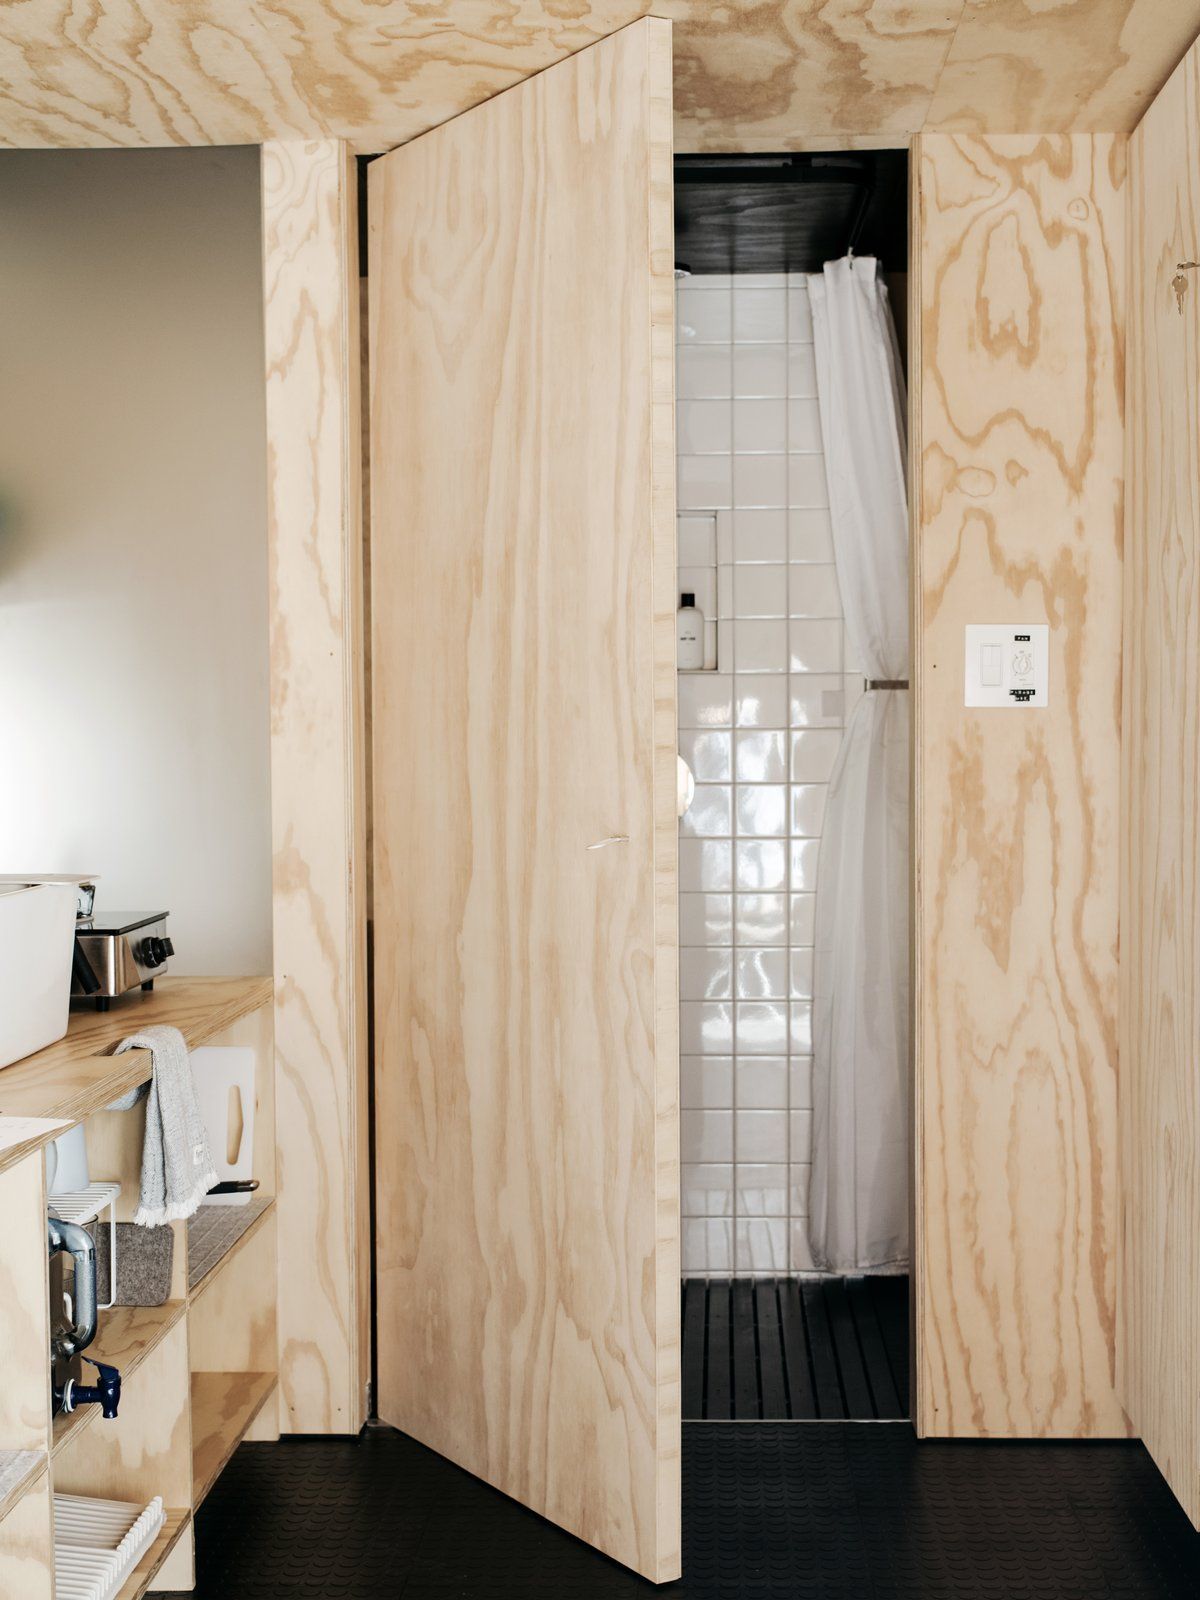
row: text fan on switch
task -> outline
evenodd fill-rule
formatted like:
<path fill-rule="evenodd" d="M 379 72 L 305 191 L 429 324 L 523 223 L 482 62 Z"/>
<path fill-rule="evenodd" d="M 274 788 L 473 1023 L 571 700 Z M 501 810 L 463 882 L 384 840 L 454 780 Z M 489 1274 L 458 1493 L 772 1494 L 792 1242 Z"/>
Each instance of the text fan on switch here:
<path fill-rule="evenodd" d="M 1015 624 L 1011 625 L 966 625 L 964 702 L 967 707 L 1038 708 L 1048 705 L 1049 626 L 1045 624 Z"/>

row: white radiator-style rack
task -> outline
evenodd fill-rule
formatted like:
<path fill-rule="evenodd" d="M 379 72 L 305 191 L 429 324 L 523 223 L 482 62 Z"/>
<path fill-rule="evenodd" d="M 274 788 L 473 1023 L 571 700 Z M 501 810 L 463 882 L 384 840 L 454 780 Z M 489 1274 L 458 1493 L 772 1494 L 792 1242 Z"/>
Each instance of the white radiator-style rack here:
<path fill-rule="evenodd" d="M 121 1192 L 121 1184 L 109 1182 L 96 1182 L 81 1190 L 56 1194 L 52 1193 L 47 1196 L 48 1209 L 61 1220 L 84 1225 L 96 1220 L 103 1210 L 110 1207 Z"/>
<path fill-rule="evenodd" d="M 55 1600 L 113 1600 L 163 1525 L 165 1515 L 162 1500 L 157 1496 L 146 1506 L 56 1493 L 53 1497 L 54 1511 Z"/>
<path fill-rule="evenodd" d="M 111 1309 L 115 1302 L 116 1290 L 116 1237 L 115 1204 L 121 1192 L 121 1185 L 113 1182 L 95 1182 L 80 1190 L 47 1195 L 47 1204 L 49 1212 L 59 1220 L 84 1226 L 98 1219 L 103 1211 L 108 1210 L 109 1230 L 109 1300 L 98 1303 L 98 1310 Z"/>

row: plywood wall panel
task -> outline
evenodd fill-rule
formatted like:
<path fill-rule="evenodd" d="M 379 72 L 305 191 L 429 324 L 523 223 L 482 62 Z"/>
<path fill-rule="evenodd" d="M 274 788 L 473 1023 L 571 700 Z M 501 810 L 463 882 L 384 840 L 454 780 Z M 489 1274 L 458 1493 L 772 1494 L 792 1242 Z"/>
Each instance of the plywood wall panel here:
<path fill-rule="evenodd" d="M 1120 1270 L 1119 1386 L 1132 1421 L 1194 1523 L 1200 1526 L 1200 1065 L 1200 577 L 1200 283 L 1194 270 L 1185 272 L 1181 302 L 1173 285 L 1179 262 L 1200 260 L 1200 52 L 1193 48 L 1134 135 L 1130 146 L 1129 330 L 1121 950 L 1121 1086 L 1122 1224 Z"/>
<path fill-rule="evenodd" d="M 3 1220 L 3 1247 L 0 1251 L 0 1344 L 8 1374 L 0 1390 L 0 1448 L 7 1450 L 45 1450 L 50 1442 L 50 1395 L 48 1361 L 50 1331 L 48 1262 L 46 1242 L 45 1156 L 39 1148 L 0 1175 L 0 1216 Z"/>
<path fill-rule="evenodd" d="M 671 17 L 676 23 L 676 147 L 682 151 L 779 150 L 904 145 L 910 132 L 922 126 L 962 10 L 962 0 L 788 0 L 772 5 L 712 5 L 709 0 L 657 0 L 654 13 Z"/>
<path fill-rule="evenodd" d="M 143 1502 L 158 1494 L 170 1510 L 190 1506 L 192 1491 L 192 1420 L 189 1402 L 188 1331 L 186 1318 L 180 1318 L 149 1352 L 123 1389 L 118 1416 L 72 1432 L 54 1457 L 52 1471 L 55 1492 Z"/>
<path fill-rule="evenodd" d="M 280 1368 L 285 1429 L 305 1432 L 356 1431 L 364 1419 L 369 1365 L 369 1265 L 366 1106 L 365 799 L 363 733 L 356 180 L 353 159 L 344 144 L 271 142 L 263 150 L 264 280 L 270 557 L 271 725 Z"/>
<path fill-rule="evenodd" d="M 1122 1434 L 1127 1426 L 1115 1394 L 1117 880 L 1123 409 L 1124 143 L 1111 137 L 988 138 L 925 135 L 918 141 L 919 319 L 914 413 L 917 727 L 915 759 L 917 1030 L 917 1289 L 919 1428 L 928 1435 L 1083 1437 Z M 964 710 L 964 623 L 1049 623 L 1050 703 L 1046 710 Z"/>
<path fill-rule="evenodd" d="M 1200 30 L 1200 7 L 1189 0 L 1058 0 L 966 0 L 924 122 L 928 129 L 974 131 L 1036 130 L 1042 132 L 1130 131 L 1139 105 L 1144 106 Z"/>
<path fill-rule="evenodd" d="M 677 897 L 673 296 L 670 26 L 649 18 L 373 164 L 371 171 L 371 399 L 376 1137 L 380 1416 L 656 1582 L 679 1576 L 680 1492 Z"/>
<path fill-rule="evenodd" d="M 921 128 L 950 127 L 999 132 L 1052 129 L 1130 130 L 1200 27 L 1200 0 L 816 0 L 409 0 L 264 0 L 254 6 L 231 0 L 106 0 L 102 8 L 69 0 L 8 0 L 0 33 L 0 144 L 27 146 L 216 144 L 341 137 L 363 152 L 385 150 L 414 137 L 649 13 L 669 18 L 676 27 L 676 144 L 683 150 L 825 149 L 896 144 Z"/>
<path fill-rule="evenodd" d="M 45 1471 L 39 1480 L 26 1491 L 18 1502 L 7 1510 L 0 1524 L 0 1594 L 24 1600 L 55 1600 L 55 1580 L 53 1558 L 53 1526 L 50 1476 Z"/>

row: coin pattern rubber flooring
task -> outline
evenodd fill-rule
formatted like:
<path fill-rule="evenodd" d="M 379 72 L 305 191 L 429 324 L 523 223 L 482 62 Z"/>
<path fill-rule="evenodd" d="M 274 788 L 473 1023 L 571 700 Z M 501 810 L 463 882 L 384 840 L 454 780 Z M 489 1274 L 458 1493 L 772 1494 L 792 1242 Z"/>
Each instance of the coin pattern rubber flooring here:
<path fill-rule="evenodd" d="M 1135 1443 L 918 1442 L 907 1423 L 685 1423 L 683 1463 L 683 1581 L 658 1590 L 391 1428 L 372 1426 L 353 1439 L 297 1438 L 241 1446 L 197 1516 L 197 1600 L 631 1600 L 657 1593 L 683 1600 L 1102 1600 L 1194 1600 L 1200 1592 L 1200 1542 L 1143 1448 Z"/>

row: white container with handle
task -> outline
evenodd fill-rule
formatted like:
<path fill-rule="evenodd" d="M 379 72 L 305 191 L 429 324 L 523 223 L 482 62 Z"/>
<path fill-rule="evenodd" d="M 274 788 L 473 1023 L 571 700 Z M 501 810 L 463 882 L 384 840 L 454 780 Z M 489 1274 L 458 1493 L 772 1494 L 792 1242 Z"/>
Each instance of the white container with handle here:
<path fill-rule="evenodd" d="M 197 1103 L 208 1134 L 212 1157 L 219 1181 L 245 1181 L 253 1179 L 256 1053 L 248 1046 L 199 1046 L 190 1052 Z M 208 1194 L 204 1205 L 246 1206 L 253 1196 L 245 1191 L 221 1195 Z"/>
<path fill-rule="evenodd" d="M 9 1065 L 58 1040 L 66 1033 L 68 1024 L 77 899 L 75 882 L 21 884 L 0 882 L 0 1068 Z"/>

